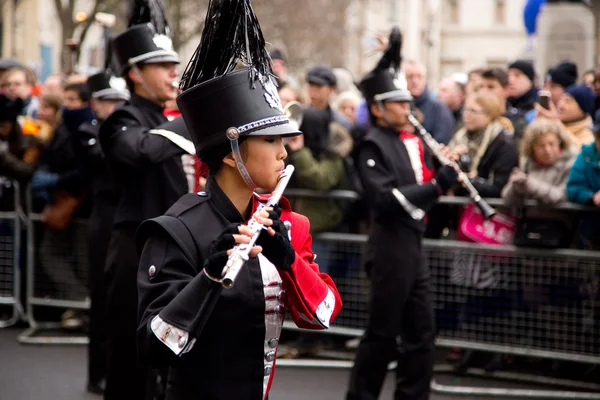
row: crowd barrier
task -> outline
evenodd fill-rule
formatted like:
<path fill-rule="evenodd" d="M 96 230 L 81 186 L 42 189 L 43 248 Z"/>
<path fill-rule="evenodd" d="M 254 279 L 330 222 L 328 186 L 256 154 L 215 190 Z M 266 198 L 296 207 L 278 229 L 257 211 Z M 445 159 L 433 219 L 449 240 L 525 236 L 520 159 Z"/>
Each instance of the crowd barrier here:
<path fill-rule="evenodd" d="M 600 366 L 600 303 L 599 298 L 600 252 L 568 249 L 543 250 L 510 246 L 487 246 L 450 240 L 424 240 L 424 251 L 432 272 L 431 285 L 439 332 L 436 343 L 439 347 L 455 348 L 565 362 L 574 361 L 592 366 Z M 43 330 L 57 328 L 60 324 L 37 321 L 36 312 L 39 308 L 72 309 L 88 309 L 85 221 L 74 221 L 74 228 L 68 237 L 42 235 L 40 216 L 30 212 L 27 221 L 27 268 L 25 317 L 31 327 L 17 338 L 23 343 L 56 343 L 75 344 L 88 343 L 85 337 L 39 335 Z M 344 299 L 344 306 L 332 327 L 324 333 L 358 337 L 362 334 L 368 317 L 367 307 L 369 286 L 362 267 L 362 257 L 368 236 L 359 234 L 325 233 L 316 235 L 313 240 L 322 247 L 319 257 L 324 260 Z M 431 389 L 440 393 L 472 395 L 600 399 L 600 393 L 582 392 L 521 390 L 440 385 L 434 380 Z M 564 379 L 531 377 L 530 381 L 569 387 L 579 390 L 600 390 L 600 385 Z M 12 304 L 18 311 L 18 259 L 13 248 L 11 265 L 13 270 Z M 554 208 L 577 215 L 592 208 L 566 203 Z M 358 200 L 358 194 L 346 191 L 335 191 L 325 195 L 339 199 Z M 322 193 L 288 190 L 287 197 L 323 197 Z M 317 365 L 324 366 L 349 367 L 352 361 L 331 359 Z M 315 365 L 311 360 L 281 360 L 280 365 Z M 465 198 L 442 198 L 441 203 L 463 205 L 469 201 Z M 485 375 L 523 380 L 524 374 L 509 374 L 505 372 Z M 20 222 L 16 215 L 0 215 L 14 225 L 14 232 L 18 232 Z M 491 206 L 502 207 L 502 200 L 490 200 Z M 11 240 L 17 249 L 19 235 L 15 234 Z M 527 207 L 539 207 L 536 202 L 527 202 Z M 437 372 L 452 371 L 441 366 Z M 285 329 L 295 329 L 287 321 Z M 28 198 L 28 209 L 32 201 Z"/>
<path fill-rule="evenodd" d="M 517 247 L 512 245 L 493 246 L 450 240 L 426 240 L 423 244 L 424 253 L 431 270 L 431 286 L 438 330 L 436 345 L 443 348 L 455 348 L 559 362 L 576 362 L 586 364 L 591 368 L 600 367 L 600 252 L 570 249 L 541 249 Z M 328 333 L 361 336 L 367 322 L 368 283 L 362 268 L 358 267 L 367 239 L 367 235 L 333 233 L 316 234 L 313 241 L 329 243 L 319 257 L 326 259 L 329 272 L 343 294 L 344 306 Z M 567 398 L 600 399 L 600 393 L 553 390 L 549 391 L 441 385 L 435 379 L 432 383 L 433 392 L 479 396 L 506 396 L 518 398 Z M 476 375 L 600 392 L 600 385 L 572 379 L 562 379 L 519 373 L 502 372 L 488 373 L 472 367 L 466 371 Z M 350 367 L 353 363 L 330 359 L 324 362 L 301 360 L 297 365 Z M 553 208 L 569 213 L 579 213 L 596 209 L 565 202 Z M 466 198 L 447 197 L 440 200 L 443 204 L 460 206 L 468 202 Z M 497 208 L 505 207 L 501 199 L 490 199 L 488 203 Z M 335 198 L 353 200 L 353 194 L 336 192 Z M 447 366 L 438 366 L 437 373 L 452 373 L 454 368 Z M 537 202 L 527 201 L 526 207 L 541 207 Z M 304 196 L 304 191 L 293 191 L 292 195 Z M 285 360 L 285 364 L 295 365 L 294 360 Z M 290 323 L 286 323 L 287 329 L 295 329 Z"/>
<path fill-rule="evenodd" d="M 27 207 L 28 211 L 27 228 L 26 317 L 29 327 L 18 336 L 18 342 L 28 344 L 88 344 L 87 336 L 66 335 L 60 332 L 61 322 L 55 322 L 39 321 L 37 317 L 40 308 L 66 310 L 89 310 L 90 302 L 87 285 L 88 262 L 87 247 L 87 221 L 75 219 L 67 230 L 54 230 L 45 226 L 41 220 L 41 215 L 32 211 L 31 191 L 27 191 Z"/>
<path fill-rule="evenodd" d="M 0 212 L 0 304 L 2 308 L 0 315 L 0 328 L 7 327 L 13 325 L 24 317 L 23 308 L 20 300 L 21 290 L 21 275 L 19 260 L 20 262 L 22 218 L 23 214 L 20 209 L 20 188 L 18 183 L 14 181 L 3 180 L 2 184 L 2 192 L 9 192 L 12 196 L 12 202 L 11 207 L 14 211 L 4 211 Z"/>

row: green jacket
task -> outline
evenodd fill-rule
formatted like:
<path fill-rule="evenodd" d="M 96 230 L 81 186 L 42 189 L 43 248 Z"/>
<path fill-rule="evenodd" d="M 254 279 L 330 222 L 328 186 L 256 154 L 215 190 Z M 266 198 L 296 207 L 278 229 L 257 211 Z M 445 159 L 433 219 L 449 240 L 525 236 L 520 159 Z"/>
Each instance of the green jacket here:
<path fill-rule="evenodd" d="M 307 189 L 324 192 L 338 188 L 344 177 L 344 162 L 340 156 L 332 155 L 325 156 L 318 160 L 314 158 L 310 150 L 305 147 L 289 154 L 289 162 L 296 168 L 293 179 L 295 188 Z M 311 234 L 332 231 L 339 225 L 343 217 L 342 213 L 334 200 L 298 198 L 294 199 L 293 206 L 295 211 L 308 217 L 311 225 Z"/>

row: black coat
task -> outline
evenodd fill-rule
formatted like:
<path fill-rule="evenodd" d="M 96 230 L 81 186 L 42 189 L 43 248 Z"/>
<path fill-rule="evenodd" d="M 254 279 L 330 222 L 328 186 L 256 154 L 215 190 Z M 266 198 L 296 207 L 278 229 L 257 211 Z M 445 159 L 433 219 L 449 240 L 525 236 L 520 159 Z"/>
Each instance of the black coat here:
<path fill-rule="evenodd" d="M 167 400 L 218 399 L 240 399 L 255 400 L 264 399 L 273 376 L 275 356 L 286 306 L 298 326 L 313 329 L 322 329 L 328 325 L 329 316 L 324 323 L 318 312 L 307 311 L 304 304 L 327 304 L 328 313 L 333 319 L 341 307 L 341 301 L 333 283 L 327 275 L 319 273 L 310 245 L 309 225 L 307 218 L 293 213 L 283 204 L 282 220 L 293 222 L 290 230 L 296 257 L 289 273 L 280 271 L 263 256 L 249 259 L 240 271 L 233 288 L 227 290 L 203 273 L 202 266 L 213 240 L 231 223 L 244 223 L 245 219 L 213 180 L 209 179 L 205 193 L 184 195 L 165 216 L 143 223 L 138 232 L 138 249 L 142 249 L 138 274 L 138 315 L 139 325 L 137 335 L 140 354 L 158 367 L 170 366 Z M 252 200 L 252 209 L 256 208 L 258 201 Z"/>
<path fill-rule="evenodd" d="M 375 225 L 381 225 L 393 227 L 399 224 L 405 225 L 419 233 L 424 232 L 425 224 L 422 215 L 419 219 L 419 209 L 426 212 L 436 203 L 438 196 L 438 192 L 435 186 L 429 183 L 421 184 L 417 183 L 407 150 L 397 130 L 375 127 L 369 131 L 357 152 L 356 163 L 364 188 L 364 194 Z M 403 207 L 392 191 L 396 188 L 407 201 Z M 433 161 L 426 150 L 425 158 L 426 166 L 430 168 L 433 166 Z M 411 205 L 417 209 L 416 214 L 411 215 Z"/>
<path fill-rule="evenodd" d="M 501 191 L 508 181 L 511 173 L 512 169 L 518 165 L 518 155 L 516 147 L 511 135 L 503 131 L 490 143 L 481 159 L 477 169 L 477 177 L 472 180 L 473 185 L 478 191 L 482 197 L 497 198 L 501 197 Z M 462 195 L 464 191 L 460 190 L 456 194 Z"/>
<path fill-rule="evenodd" d="M 168 121 L 161 106 L 137 95 L 132 93 L 131 100 L 119 108 L 102 124 L 99 137 L 119 198 L 114 224 L 130 223 L 139 224 L 144 220 L 163 214 L 179 197 L 188 192 L 187 182 L 183 169 L 181 156 L 186 152 L 163 136 L 150 134 L 148 131 Z"/>

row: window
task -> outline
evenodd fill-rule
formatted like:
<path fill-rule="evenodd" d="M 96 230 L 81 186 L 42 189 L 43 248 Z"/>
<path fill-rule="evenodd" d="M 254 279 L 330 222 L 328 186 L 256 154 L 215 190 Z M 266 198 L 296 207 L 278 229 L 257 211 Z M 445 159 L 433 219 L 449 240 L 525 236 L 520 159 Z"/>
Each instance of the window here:
<path fill-rule="evenodd" d="M 505 0 L 495 0 L 495 23 L 500 24 L 504 24 L 505 22 L 505 16 L 506 12 L 505 7 Z"/>
<path fill-rule="evenodd" d="M 447 7 L 447 13 L 446 13 L 448 20 L 449 23 L 454 24 L 458 24 L 459 22 L 459 7 L 458 0 L 446 0 Z"/>

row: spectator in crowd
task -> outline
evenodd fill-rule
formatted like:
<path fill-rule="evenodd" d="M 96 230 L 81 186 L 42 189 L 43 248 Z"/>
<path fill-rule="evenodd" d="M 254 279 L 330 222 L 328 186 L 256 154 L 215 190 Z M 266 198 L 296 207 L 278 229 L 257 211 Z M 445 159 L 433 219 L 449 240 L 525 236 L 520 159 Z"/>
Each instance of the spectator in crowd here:
<path fill-rule="evenodd" d="M 502 191 L 502 197 L 507 204 L 521 205 L 525 199 L 532 199 L 548 204 L 557 204 L 567 200 L 566 186 L 569 173 L 577 155 L 578 150 L 573 146 L 571 137 L 562 124 L 555 120 L 540 117 L 533 121 L 526 130 L 522 142 L 519 167 L 513 169 L 508 182 Z M 540 210 L 537 214 L 548 217 L 548 210 Z M 532 216 L 536 209 L 528 210 L 528 216 Z"/>
<path fill-rule="evenodd" d="M 92 199 L 86 197 L 89 186 L 89 178 L 78 154 L 74 144 L 77 139 L 79 126 L 85 122 L 90 122 L 94 117 L 89 106 L 90 96 L 85 84 L 76 84 L 65 87 L 65 98 L 61 122 L 58 126 L 47 148 L 43 152 L 41 165 L 33 176 L 31 186 L 36 201 L 35 206 L 41 208 L 42 220 L 45 224 L 40 245 L 40 261 L 46 273 L 56 289 L 63 293 L 80 293 L 86 286 L 83 273 L 88 260 L 72 252 L 72 248 L 86 248 L 84 226 L 72 223 L 73 218 L 88 217 Z M 80 329 L 84 323 L 81 312 L 74 310 L 68 310 L 62 315 L 61 326 L 65 329 Z"/>
<path fill-rule="evenodd" d="M 438 85 L 437 98 L 440 102 L 446 105 L 453 115 L 455 122 L 454 131 L 458 130 L 462 125 L 462 113 L 465 96 L 465 86 L 454 79 L 450 77 L 442 79 Z"/>
<path fill-rule="evenodd" d="M 536 106 L 538 114 L 548 118 L 560 120 L 564 125 L 569 133 L 574 144 L 579 147 L 594 141 L 594 135 L 592 131 L 593 123 L 591 115 L 593 112 L 596 100 L 594 92 L 587 86 L 583 84 L 577 84 L 567 88 L 561 97 L 556 107 L 551 104 L 549 111 L 538 105 Z"/>
<path fill-rule="evenodd" d="M 467 97 L 463 114 L 464 122 L 464 127 L 459 130 L 450 141 L 449 146 L 453 157 L 457 159 L 482 197 L 500 197 L 502 189 L 508 181 L 511 171 L 518 163 L 517 151 L 511 135 L 506 131 L 505 127 L 500 121 L 503 111 L 503 105 L 498 97 L 488 93 L 477 93 Z"/>
<path fill-rule="evenodd" d="M 31 71 L 24 67 L 17 67 L 7 71 L 2 78 L 2 88 L 8 97 L 13 100 L 20 97 L 24 104 L 21 114 L 35 118 L 39 104 L 38 99 L 31 94 L 35 83 L 35 74 Z"/>
<path fill-rule="evenodd" d="M 551 101 L 556 105 L 567 87 L 571 86 L 577 82 L 578 73 L 577 66 L 571 62 L 562 62 L 549 69 L 544 84 L 544 88 L 550 92 L 551 96 Z"/>
<path fill-rule="evenodd" d="M 53 93 L 57 94 L 61 96 L 63 95 L 63 88 L 65 85 L 65 79 L 60 75 L 49 75 L 44 84 L 42 90 L 42 94 L 49 93 Z"/>
<path fill-rule="evenodd" d="M 353 124 L 357 123 L 356 122 L 357 116 L 357 110 L 359 106 L 361 101 L 361 97 L 357 93 L 353 91 L 346 91 L 340 93 L 336 98 L 334 104 L 334 108 L 338 110 L 342 114 Z"/>
<path fill-rule="evenodd" d="M 538 89 L 535 84 L 536 75 L 533 65 L 528 61 L 522 60 L 518 60 L 508 65 L 508 100 L 511 105 L 517 109 L 526 113 L 525 116 L 527 121 L 530 122 L 535 118 L 535 112 L 534 110 L 538 94 Z"/>
<path fill-rule="evenodd" d="M 53 93 L 44 93 L 40 98 L 40 106 L 38 110 L 38 120 L 47 123 L 52 129 L 52 131 L 57 127 L 60 121 L 61 117 L 61 109 L 63 105 L 63 97 L 57 93 Z"/>
<path fill-rule="evenodd" d="M 583 74 L 581 78 L 580 83 L 584 84 L 588 86 L 593 89 L 594 89 L 595 74 L 595 70 L 594 69 L 590 69 Z"/>
<path fill-rule="evenodd" d="M 600 134 L 597 130 L 595 133 L 595 141 L 591 143 L 583 145 L 579 154 L 570 172 L 567 184 L 567 192 L 569 201 L 583 205 L 600 207 Z M 584 248 L 589 249 L 596 250 L 600 249 L 600 222 L 597 213 L 592 213 L 582 220 L 581 232 L 582 244 Z"/>
<path fill-rule="evenodd" d="M 271 67 L 276 78 L 277 83 L 280 87 L 284 84 L 290 84 L 297 88 L 298 84 L 296 79 L 289 73 L 288 68 L 287 58 L 285 54 L 282 49 L 277 48 L 272 50 L 269 54 L 271 58 Z"/>
<path fill-rule="evenodd" d="M 477 68 L 472 70 L 468 74 L 468 78 L 467 82 L 465 86 L 465 94 L 468 95 L 478 91 L 480 86 L 482 82 L 482 74 L 484 70 L 483 68 Z"/>
<path fill-rule="evenodd" d="M 591 115 L 594 111 L 596 97 L 593 91 L 587 86 L 582 84 L 574 85 L 567 88 L 557 104 L 558 116 L 570 133 L 575 143 L 580 146 L 590 143 L 594 141 L 594 136 L 592 132 L 593 124 Z"/>
<path fill-rule="evenodd" d="M 410 60 L 403 63 L 408 89 L 413 97 L 415 106 L 420 109 L 424 116 L 423 127 L 440 143 L 447 144 L 451 138 L 454 131 L 455 122 L 449 109 L 443 104 L 437 100 L 433 99 L 426 86 L 427 79 L 425 66 L 423 64 Z"/>
<path fill-rule="evenodd" d="M 518 142 L 521 138 L 527 125 L 524 112 L 512 106 L 508 100 L 509 93 L 508 88 L 508 74 L 503 68 L 494 67 L 482 71 L 482 79 L 479 91 L 490 93 L 496 95 L 505 106 L 505 110 L 503 116 L 507 118 L 512 124 L 512 129 L 508 129 L 513 133 L 516 142 Z"/>
<path fill-rule="evenodd" d="M 17 122 L 17 118 L 22 109 L 23 103 L 20 98 L 12 100 L 3 94 L 0 94 L 0 176 L 20 181 L 23 184 L 30 179 L 34 171 L 37 160 L 37 157 L 27 154 L 34 150 L 37 154 L 35 139 L 29 135 L 22 135 L 21 128 Z M 5 197 L 5 191 L 2 189 L 2 197 Z"/>
<path fill-rule="evenodd" d="M 279 86 L 278 91 L 281 100 L 282 106 L 285 108 L 288 103 L 295 101 L 303 103 L 300 100 L 300 95 L 298 90 L 293 87 L 290 84 L 284 83 Z"/>
<path fill-rule="evenodd" d="M 23 68 L 23 64 L 22 64 L 18 61 L 12 58 L 2 58 L 4 59 L 0 59 L 0 83 L 2 83 L 4 74 L 8 71 L 15 68 Z"/>

